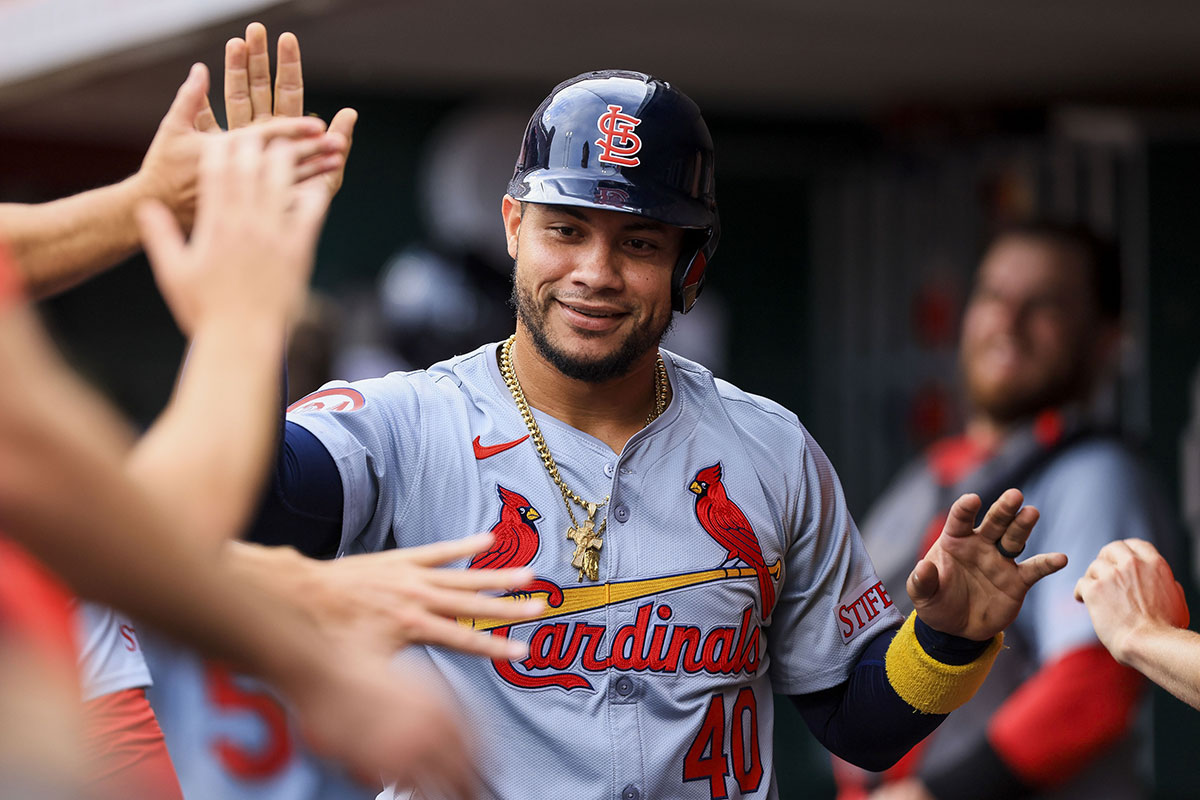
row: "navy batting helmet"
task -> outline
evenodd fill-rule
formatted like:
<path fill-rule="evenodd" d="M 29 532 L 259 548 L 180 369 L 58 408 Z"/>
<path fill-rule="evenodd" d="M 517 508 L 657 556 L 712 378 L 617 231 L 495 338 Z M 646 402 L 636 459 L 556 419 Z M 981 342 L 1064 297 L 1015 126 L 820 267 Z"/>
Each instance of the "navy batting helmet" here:
<path fill-rule="evenodd" d="M 675 311 L 688 312 L 702 289 L 705 270 L 719 240 L 719 220 L 714 191 L 714 157 L 711 136 L 696 104 L 670 84 L 639 72 L 608 70 L 585 73 L 559 84 L 536 110 L 528 124 L 508 192 L 515 199 L 526 202 L 588 207 L 641 215 L 685 230 L 683 251 L 673 273 L 672 296 Z"/>

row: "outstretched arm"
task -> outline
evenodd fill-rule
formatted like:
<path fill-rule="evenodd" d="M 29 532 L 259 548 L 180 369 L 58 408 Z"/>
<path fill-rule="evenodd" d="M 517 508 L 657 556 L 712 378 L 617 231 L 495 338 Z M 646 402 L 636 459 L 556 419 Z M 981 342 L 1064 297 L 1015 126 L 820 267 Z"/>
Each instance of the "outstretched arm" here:
<path fill-rule="evenodd" d="M 1200 636 L 1186 628 L 1190 618 L 1183 591 L 1166 561 L 1150 543 L 1139 539 L 1127 539 L 1110 543 L 1103 548 L 1075 587 L 1075 598 L 1086 604 L 1098 637 L 1117 661 L 1135 668 L 1191 706 L 1200 710 Z"/>
<path fill-rule="evenodd" d="M 190 227 L 195 207 L 198 158 L 205 141 L 218 132 L 208 107 L 209 74 L 204 64 L 194 64 L 163 119 L 137 173 L 118 183 L 43 204 L 0 204 L 0 240 L 8 241 L 29 293 L 37 299 L 62 291 L 108 268 L 134 253 L 139 248 L 139 236 L 134 217 L 135 208 L 144 200 L 156 200 L 169 208 L 183 227 Z M 322 135 L 325 126 L 317 119 L 296 117 L 271 121 L 270 135 L 301 140 L 304 166 L 297 177 L 301 180 L 332 170 L 340 176 L 348 143 L 347 135 Z M 206 131 L 197 130 L 196 124 L 205 124 Z"/>
<path fill-rule="evenodd" d="M 980 504 L 977 495 L 963 495 L 953 506 L 939 542 L 915 568 L 909 580 L 909 591 L 917 609 L 898 631 L 883 632 L 868 646 L 846 682 L 824 691 L 792 698 L 812 731 L 825 746 L 841 758 L 869 770 L 885 770 L 940 724 L 947 714 L 970 699 L 985 678 L 1001 645 L 1000 631 L 1013 620 L 1030 585 L 1064 565 L 1066 556 L 1035 556 L 1019 566 L 996 550 L 995 541 L 1011 551 L 1022 550 L 1036 520 L 1036 510 L 1022 510 L 1020 493 L 1010 489 L 989 510 L 982 525 L 972 528 Z"/>
<path fill-rule="evenodd" d="M 256 500 L 276 443 L 279 384 L 277 363 L 285 342 L 288 321 L 300 307 L 311 271 L 316 240 L 324 212 L 324 198 L 319 191 L 298 192 L 293 186 L 298 147 L 280 140 L 267 145 L 261 129 L 256 128 L 211 140 L 200 167 L 201 203 L 191 241 L 186 243 L 168 208 L 154 203 L 140 209 L 139 218 L 156 280 L 180 327 L 192 334 L 187 362 L 169 405 L 131 454 L 127 471 L 165 509 L 172 509 L 198 541 L 220 542 L 235 536 L 244 526 Z M 222 402 L 233 391 L 233 402 Z"/>

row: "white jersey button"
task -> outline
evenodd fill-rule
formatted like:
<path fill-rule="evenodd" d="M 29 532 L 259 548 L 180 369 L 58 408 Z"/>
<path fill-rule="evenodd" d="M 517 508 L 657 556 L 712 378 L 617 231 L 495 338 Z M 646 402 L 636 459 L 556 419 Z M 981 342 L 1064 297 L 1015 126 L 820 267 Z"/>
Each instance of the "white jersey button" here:
<path fill-rule="evenodd" d="M 603 469 L 604 473 L 608 477 L 612 478 L 615 472 L 613 463 L 610 462 L 605 464 Z"/>

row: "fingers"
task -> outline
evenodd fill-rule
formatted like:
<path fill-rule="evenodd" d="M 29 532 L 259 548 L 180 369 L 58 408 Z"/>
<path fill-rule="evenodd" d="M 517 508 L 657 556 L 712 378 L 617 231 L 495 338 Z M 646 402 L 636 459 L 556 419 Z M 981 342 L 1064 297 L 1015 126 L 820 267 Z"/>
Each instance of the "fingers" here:
<path fill-rule="evenodd" d="M 1157 549 L 1150 543 L 1142 539 L 1131 538 L 1122 540 L 1122 542 L 1131 552 L 1146 561 L 1156 562 L 1161 560 L 1165 561 Z"/>
<path fill-rule="evenodd" d="M 303 112 L 303 82 L 299 44 L 294 34 L 285 31 L 279 38 L 277 48 L 277 60 L 274 99 L 274 115 L 279 116 L 300 117 Z"/>
<path fill-rule="evenodd" d="M 1022 552 L 1040 516 L 1040 512 L 1035 507 L 1027 506 L 1019 511 L 1004 531 L 999 540 L 999 545 L 1010 553 L 1018 553 Z"/>
<path fill-rule="evenodd" d="M 165 205 L 156 200 L 146 200 L 135 209 L 135 217 L 141 239 L 146 253 L 156 274 L 163 269 L 168 269 L 180 263 L 183 257 L 185 246 L 184 236 L 174 216 Z"/>
<path fill-rule="evenodd" d="M 209 79 L 207 67 L 201 63 L 194 63 L 190 69 L 188 76 L 178 90 L 176 95 L 161 123 L 162 127 L 170 127 L 182 130 L 190 130 L 198 116 L 208 104 L 207 97 Z"/>
<path fill-rule="evenodd" d="M 911 600 L 916 604 L 933 596 L 937 592 L 939 584 L 939 577 L 937 567 L 933 562 L 923 558 L 917 564 L 911 573 L 907 581 L 906 588 Z"/>
<path fill-rule="evenodd" d="M 206 91 L 204 99 L 203 106 L 196 116 L 194 122 L 194 126 L 196 130 L 204 133 L 217 132 L 221 130 L 214 113 L 209 102 Z"/>
<path fill-rule="evenodd" d="M 445 647 L 468 654 L 480 655 L 490 659 L 519 660 L 528 656 L 528 647 L 527 643 L 502 636 L 497 636 L 469 628 L 449 619 L 431 616 L 427 625 L 415 632 L 414 641 Z"/>
<path fill-rule="evenodd" d="M 1018 489 L 1007 489 L 988 510 L 983 521 L 978 528 L 978 532 L 988 543 L 993 543 L 1001 539 L 1020 511 L 1023 500 L 1023 496 Z M 1023 539 L 1018 547 L 1006 548 L 1014 552 L 1020 550 L 1024 543 Z"/>
<path fill-rule="evenodd" d="M 307 158 L 298 165 L 296 173 L 296 183 L 300 183 L 311 178 L 340 170 L 345 165 L 345 157 L 339 152 L 335 152 Z"/>
<path fill-rule="evenodd" d="M 338 111 L 331 122 L 329 128 L 330 133 L 338 133 L 345 137 L 346 141 L 346 152 L 348 155 L 353 139 L 353 131 L 358 119 L 358 113 L 355 109 L 349 108 L 343 108 Z"/>
<path fill-rule="evenodd" d="M 252 22 L 246 28 L 248 91 L 251 106 L 252 120 L 257 121 L 270 118 L 272 114 L 272 90 L 270 72 L 270 63 L 266 29 L 261 23 Z"/>
<path fill-rule="evenodd" d="M 1027 586 L 1031 586 L 1041 579 L 1060 570 L 1066 566 L 1068 562 L 1067 556 L 1062 553 L 1045 553 L 1030 557 L 1018 565 L 1018 574 Z M 1081 599 L 1079 588 L 1077 583 L 1077 599 Z"/>
<path fill-rule="evenodd" d="M 960 496 L 951 507 L 942 534 L 957 537 L 969 536 L 973 534 L 975 526 L 975 520 L 982 502 L 978 495 L 972 493 Z"/>
<path fill-rule="evenodd" d="M 412 563 L 423 566 L 439 566 L 474 555 L 486 549 L 492 544 L 494 537 L 489 531 L 460 539 L 443 541 L 430 544 L 393 551 Z"/>
<path fill-rule="evenodd" d="M 246 127 L 253 121 L 253 111 L 249 88 L 248 50 L 245 40 L 234 37 L 226 43 L 225 56 L 224 95 L 227 123 L 230 130 Z"/>
<path fill-rule="evenodd" d="M 434 613 L 448 618 L 524 620 L 535 619 L 547 609 L 546 603 L 539 599 L 516 600 L 513 596 L 495 597 L 468 590 L 452 589 L 431 585 L 422 590 L 420 595 L 414 598 L 421 606 Z"/>

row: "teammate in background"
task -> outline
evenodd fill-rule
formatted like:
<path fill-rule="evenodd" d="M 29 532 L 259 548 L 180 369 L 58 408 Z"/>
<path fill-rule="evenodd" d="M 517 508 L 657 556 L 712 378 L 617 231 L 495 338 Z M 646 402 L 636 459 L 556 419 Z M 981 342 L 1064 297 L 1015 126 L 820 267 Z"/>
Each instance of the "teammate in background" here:
<path fill-rule="evenodd" d="M 0 260 L 0 372 L 11 377 L 0 384 L 0 526 L 63 576 L 80 594 L 109 602 L 194 643 L 211 654 L 266 676 L 295 701 L 303 725 L 316 743 L 360 770 L 390 769 L 427 774 L 457 794 L 469 794 L 470 775 L 463 769 L 463 744 L 448 713 L 427 692 L 398 684 L 383 658 L 349 639 L 340 644 L 356 655 L 345 661 L 325 645 L 312 622 L 233 575 L 196 531 L 222 525 L 222 536 L 232 536 L 248 516 L 273 440 L 277 388 L 271 376 L 288 318 L 303 297 L 318 232 L 329 200 L 328 189 L 296 181 L 304 169 L 305 145 L 277 141 L 264 148 L 274 132 L 264 129 L 210 140 L 199 173 L 199 201 L 193 237 L 186 243 L 170 210 L 160 203 L 141 204 L 137 220 L 161 290 L 190 339 L 189 370 L 181 379 L 168 409 L 130 455 L 131 438 L 121 422 L 54 360 L 29 311 L 18 302 L 21 280 L 7 260 Z M 215 428 L 204 421 L 229 380 L 240 386 L 245 405 Z M 203 514 L 174 515 L 185 499 Z M 27 393 L 51 400 L 31 405 Z M 206 438 L 213 434 L 225 437 L 222 447 Z"/>
<path fill-rule="evenodd" d="M 1148 541 L 1127 539 L 1106 545 L 1076 584 L 1074 597 L 1085 604 L 1099 639 L 1118 661 L 1134 668 L 1194 708 L 1200 709 L 1200 635 L 1187 629 L 1190 619 L 1182 586 L 1177 582 L 1168 563 Z"/>
<path fill-rule="evenodd" d="M 502 212 L 514 274 L 515 336 L 424 370 L 322 389 L 291 407 L 274 485 L 253 536 L 326 557 L 458 538 L 483 527 L 493 531 L 497 544 L 472 565 L 533 567 L 540 577 L 515 594 L 546 597 L 548 610 L 518 621 L 475 618 L 473 625 L 500 638 L 531 641 L 528 659 L 481 662 L 433 648 L 423 651 L 457 695 L 482 743 L 481 776 L 489 797 L 776 797 L 771 740 L 773 690 L 792 695 L 817 737 L 835 752 L 877 768 L 890 764 L 969 696 L 982 680 L 1029 586 L 1066 564 L 1062 554 L 1037 555 L 1018 565 L 1003 553 L 1022 550 L 1037 516 L 1016 491 L 1003 494 L 976 529 L 979 497 L 956 500 L 942 536 L 910 576 L 908 588 L 920 612 L 903 624 L 865 555 L 830 463 L 793 414 L 657 347 L 674 311 L 687 312 L 698 295 L 719 234 L 710 136 L 696 106 L 673 86 L 640 73 L 607 71 L 582 75 L 557 87 L 531 118 Z M 403 781 L 383 796 L 413 797 Z"/>
<path fill-rule="evenodd" d="M 1004 641 L 1008 649 L 977 696 L 894 769 L 880 776 L 835 764 L 843 800 L 869 795 L 880 800 L 1037 797 L 1137 798 L 1147 794 L 1136 765 L 1134 721 L 1144 685 L 1136 672 L 1115 662 L 1098 641 L 1083 607 L 1072 601 L 1073 586 L 1100 547 L 1130 534 L 1168 545 L 1169 518 L 1152 479 L 1124 445 L 1088 409 L 1096 389 L 1113 366 L 1119 339 L 1120 279 L 1115 249 L 1082 228 L 1034 221 L 1001 233 L 986 251 L 964 314 L 960 355 L 970 413 L 964 434 L 937 443 L 901 474 L 865 517 L 860 531 L 885 586 L 898 586 L 940 529 L 943 510 L 958 493 L 970 489 L 988 498 L 1015 484 L 1043 511 L 1038 530 L 1045 547 L 1067 553 L 1073 566 L 1035 585 Z"/>

